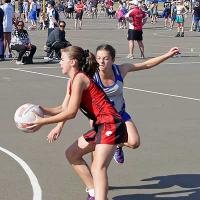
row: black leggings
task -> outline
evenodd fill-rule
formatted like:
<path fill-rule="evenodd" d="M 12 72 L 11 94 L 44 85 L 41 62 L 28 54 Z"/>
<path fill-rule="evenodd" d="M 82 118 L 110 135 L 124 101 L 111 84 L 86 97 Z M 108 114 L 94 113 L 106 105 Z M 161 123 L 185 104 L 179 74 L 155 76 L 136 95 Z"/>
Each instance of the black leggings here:
<path fill-rule="evenodd" d="M 16 50 L 19 54 L 17 60 L 17 61 L 21 61 L 23 56 L 24 55 L 26 51 L 30 51 L 29 58 L 32 59 L 36 51 L 36 47 L 35 45 L 31 45 L 31 49 L 30 49 L 27 47 L 23 45 L 15 44 L 17 45 L 12 45 L 11 48 L 12 50 Z"/>
<path fill-rule="evenodd" d="M 60 58 L 61 56 L 60 50 L 71 45 L 70 43 L 66 41 L 67 42 L 56 42 L 50 47 L 50 51 L 47 52 L 47 53 L 48 58 L 50 55 L 53 56 L 54 55 L 51 55 L 52 54 L 52 50 L 55 50 L 55 53 L 56 57 Z"/>

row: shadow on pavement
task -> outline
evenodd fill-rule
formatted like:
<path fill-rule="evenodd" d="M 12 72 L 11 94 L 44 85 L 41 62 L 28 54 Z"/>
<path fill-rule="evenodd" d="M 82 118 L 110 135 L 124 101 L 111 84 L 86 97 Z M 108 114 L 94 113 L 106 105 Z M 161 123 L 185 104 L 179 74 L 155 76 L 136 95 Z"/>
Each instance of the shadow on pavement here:
<path fill-rule="evenodd" d="M 110 190 L 121 189 L 148 189 L 146 190 L 153 189 L 163 189 L 163 190 L 174 186 L 178 186 L 184 189 L 183 190 L 179 189 L 178 190 L 178 191 L 167 192 L 163 192 L 148 194 L 134 194 L 122 195 L 114 197 L 113 200 L 199 200 L 200 198 L 200 174 L 176 174 L 178 175 L 173 175 L 161 176 L 144 179 L 141 181 L 158 181 L 158 183 L 149 184 L 134 186 L 110 186 L 109 188 Z"/>

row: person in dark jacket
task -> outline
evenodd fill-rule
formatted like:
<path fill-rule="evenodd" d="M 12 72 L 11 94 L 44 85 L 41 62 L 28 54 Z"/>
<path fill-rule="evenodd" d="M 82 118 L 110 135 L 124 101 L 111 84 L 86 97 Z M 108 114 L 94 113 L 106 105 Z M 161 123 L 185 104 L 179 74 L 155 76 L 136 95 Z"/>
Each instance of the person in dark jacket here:
<path fill-rule="evenodd" d="M 53 52 L 55 49 L 56 58 L 59 59 L 60 59 L 61 55 L 60 54 L 60 50 L 66 47 L 71 46 L 71 45 L 65 38 L 65 30 L 66 23 L 64 21 L 60 21 L 59 23 L 59 27 L 57 27 L 52 31 L 48 37 L 46 44 L 47 57 L 43 58 L 47 60 L 52 60 L 53 56 Z"/>
<path fill-rule="evenodd" d="M 0 61 L 3 61 L 4 59 L 4 42 L 3 27 L 3 22 L 4 12 L 0 7 Z"/>

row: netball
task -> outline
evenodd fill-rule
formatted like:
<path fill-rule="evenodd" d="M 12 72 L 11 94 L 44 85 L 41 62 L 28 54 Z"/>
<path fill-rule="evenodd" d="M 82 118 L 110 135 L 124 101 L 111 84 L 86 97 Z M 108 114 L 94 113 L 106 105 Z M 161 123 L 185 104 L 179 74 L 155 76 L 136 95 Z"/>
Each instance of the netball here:
<path fill-rule="evenodd" d="M 34 113 L 34 112 L 38 114 L 40 117 L 44 117 L 43 111 L 42 110 L 39 105 L 35 105 L 30 103 L 28 103 L 21 105 L 16 111 L 14 116 L 14 120 L 17 128 L 24 132 L 28 132 L 31 133 L 36 131 L 39 130 L 40 127 L 37 127 L 33 129 L 28 129 L 30 123 L 31 123 L 35 121 L 37 117 Z"/>

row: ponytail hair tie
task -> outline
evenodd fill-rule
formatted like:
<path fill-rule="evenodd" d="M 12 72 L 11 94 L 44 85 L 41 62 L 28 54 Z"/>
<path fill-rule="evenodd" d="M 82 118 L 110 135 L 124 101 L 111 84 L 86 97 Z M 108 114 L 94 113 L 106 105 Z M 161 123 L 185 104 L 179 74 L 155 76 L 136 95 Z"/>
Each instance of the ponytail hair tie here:
<path fill-rule="evenodd" d="M 85 58 L 89 57 L 89 50 L 87 49 L 88 50 L 84 50 L 84 56 Z"/>

